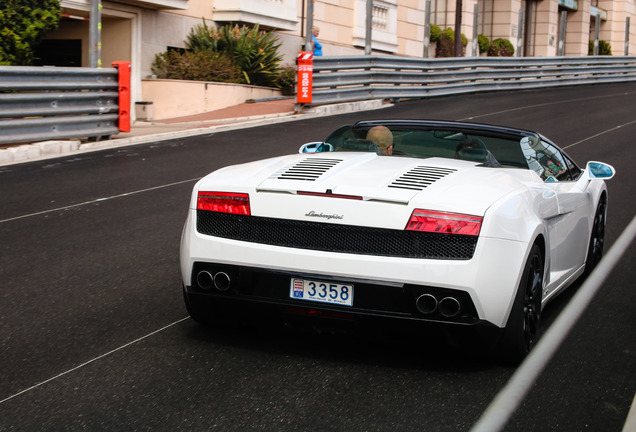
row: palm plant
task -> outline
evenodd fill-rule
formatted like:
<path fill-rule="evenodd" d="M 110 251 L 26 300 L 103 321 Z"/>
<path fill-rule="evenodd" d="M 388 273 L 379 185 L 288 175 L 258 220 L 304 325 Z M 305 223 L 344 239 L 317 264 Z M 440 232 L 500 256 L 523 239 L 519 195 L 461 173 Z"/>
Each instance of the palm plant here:
<path fill-rule="evenodd" d="M 194 27 L 188 36 L 187 43 L 187 48 L 193 52 L 206 51 L 217 52 L 231 57 L 242 72 L 247 83 L 255 85 L 271 86 L 275 85 L 280 74 L 280 64 L 283 58 L 277 51 L 281 45 L 278 41 L 278 37 L 272 32 L 260 31 L 258 25 L 252 28 L 235 26 L 224 26 L 217 29 L 209 28 L 204 20 L 201 25 Z"/>

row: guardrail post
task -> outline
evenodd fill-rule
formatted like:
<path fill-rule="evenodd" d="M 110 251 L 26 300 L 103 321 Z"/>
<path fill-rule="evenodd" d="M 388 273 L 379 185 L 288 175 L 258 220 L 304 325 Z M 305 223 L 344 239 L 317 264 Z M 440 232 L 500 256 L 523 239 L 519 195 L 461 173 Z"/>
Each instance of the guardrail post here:
<path fill-rule="evenodd" d="M 118 82 L 119 96 L 118 100 L 119 114 L 119 118 L 118 127 L 121 132 L 130 132 L 131 128 L 130 114 L 131 96 L 130 92 L 131 72 L 131 64 L 127 61 L 116 61 L 112 63 L 112 67 L 118 69 Z"/>

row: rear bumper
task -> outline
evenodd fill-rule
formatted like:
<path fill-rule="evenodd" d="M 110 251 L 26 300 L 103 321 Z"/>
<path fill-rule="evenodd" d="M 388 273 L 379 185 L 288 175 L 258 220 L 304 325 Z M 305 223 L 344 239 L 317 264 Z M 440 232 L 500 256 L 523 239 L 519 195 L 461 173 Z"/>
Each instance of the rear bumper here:
<path fill-rule="evenodd" d="M 293 272 L 287 272 L 224 264 L 197 262 L 193 265 L 191 280 L 186 286 L 186 293 L 191 301 L 212 302 L 254 312 L 254 308 L 267 312 L 342 320 L 359 320 L 367 318 L 383 318 L 394 320 L 420 322 L 433 322 L 465 326 L 484 325 L 483 321 L 478 318 L 477 312 L 469 294 L 465 291 L 410 284 L 387 283 L 358 279 L 337 278 Z M 291 278 L 304 278 L 352 285 L 355 293 L 353 306 L 349 306 L 317 302 L 294 298 L 290 294 Z M 428 307 L 418 307 L 418 300 L 423 297 L 429 301 Z"/>
<path fill-rule="evenodd" d="M 354 316 L 384 317 L 410 321 L 432 321 L 464 325 L 471 325 L 488 322 L 500 328 L 505 326 L 519 281 L 519 274 L 527 255 L 527 243 L 515 241 L 480 237 L 475 248 L 474 256 L 467 260 L 425 259 L 329 252 L 261 244 L 227 239 L 198 233 L 196 229 L 196 212 L 191 210 L 183 230 L 180 259 L 183 284 L 188 294 L 213 298 L 223 301 L 234 301 L 293 308 L 336 311 Z M 291 277 L 350 283 L 355 286 L 354 307 L 308 303 L 289 298 Z M 415 302 L 424 292 L 433 292 L 438 302 L 448 295 L 459 296 L 462 300 L 462 313 L 452 319 L 437 315 L 423 316 L 417 312 Z M 197 274 L 204 269 L 213 275 L 225 269 L 233 275 L 235 286 L 226 292 L 200 289 L 196 282 Z"/>

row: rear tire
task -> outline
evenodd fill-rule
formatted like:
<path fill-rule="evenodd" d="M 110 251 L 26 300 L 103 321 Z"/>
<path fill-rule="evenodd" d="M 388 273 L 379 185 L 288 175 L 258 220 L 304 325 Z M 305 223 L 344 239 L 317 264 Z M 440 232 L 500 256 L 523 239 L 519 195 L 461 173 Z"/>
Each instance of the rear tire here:
<path fill-rule="evenodd" d="M 603 254 L 605 229 L 606 220 L 607 200 L 606 196 L 604 193 L 600 199 L 594 219 L 589 242 L 588 251 L 584 274 L 587 277 L 594 269 L 602 258 Z"/>
<path fill-rule="evenodd" d="M 540 322 L 544 269 L 544 260 L 539 246 L 535 244 L 532 248 L 524 268 L 513 306 L 499 345 L 500 352 L 505 359 L 515 364 L 520 363 L 532 349 L 539 337 Z"/>

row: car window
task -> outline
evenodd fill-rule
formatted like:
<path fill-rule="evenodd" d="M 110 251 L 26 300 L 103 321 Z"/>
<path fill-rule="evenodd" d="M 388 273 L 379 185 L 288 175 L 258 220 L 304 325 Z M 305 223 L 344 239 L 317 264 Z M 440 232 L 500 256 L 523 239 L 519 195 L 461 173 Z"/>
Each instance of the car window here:
<path fill-rule="evenodd" d="M 570 175 L 571 180 L 575 180 L 579 177 L 581 173 L 581 169 L 568 157 L 564 154 L 564 159 L 568 170 Z"/>
<path fill-rule="evenodd" d="M 530 145 L 528 136 L 520 147 L 519 134 L 508 134 L 498 131 L 479 131 L 473 128 L 464 129 L 449 127 L 432 128 L 409 125 L 389 125 L 393 144 L 391 156 L 405 156 L 425 159 L 435 157 L 466 160 L 479 163 L 483 166 L 492 167 L 510 167 L 535 170 L 541 176 L 547 170 L 541 165 L 536 151 Z M 368 131 L 376 124 L 362 124 L 342 127 L 335 131 L 318 147 L 317 152 L 339 152 L 348 151 L 380 153 L 376 145 L 367 138 Z M 549 143 L 541 147 L 543 153 L 558 154 L 557 150 L 547 150 Z M 562 167 L 566 166 L 562 157 L 553 157 Z M 533 140 L 540 142 L 539 136 L 532 135 Z M 560 177 L 552 175 L 555 180 Z"/>
<path fill-rule="evenodd" d="M 545 182 L 563 181 L 571 179 L 568 163 L 562 154 L 556 147 L 545 141 L 532 137 L 528 137 L 521 140 L 520 144 L 529 168 L 535 171 Z M 571 165 L 575 167 L 573 163 L 569 161 Z"/>

